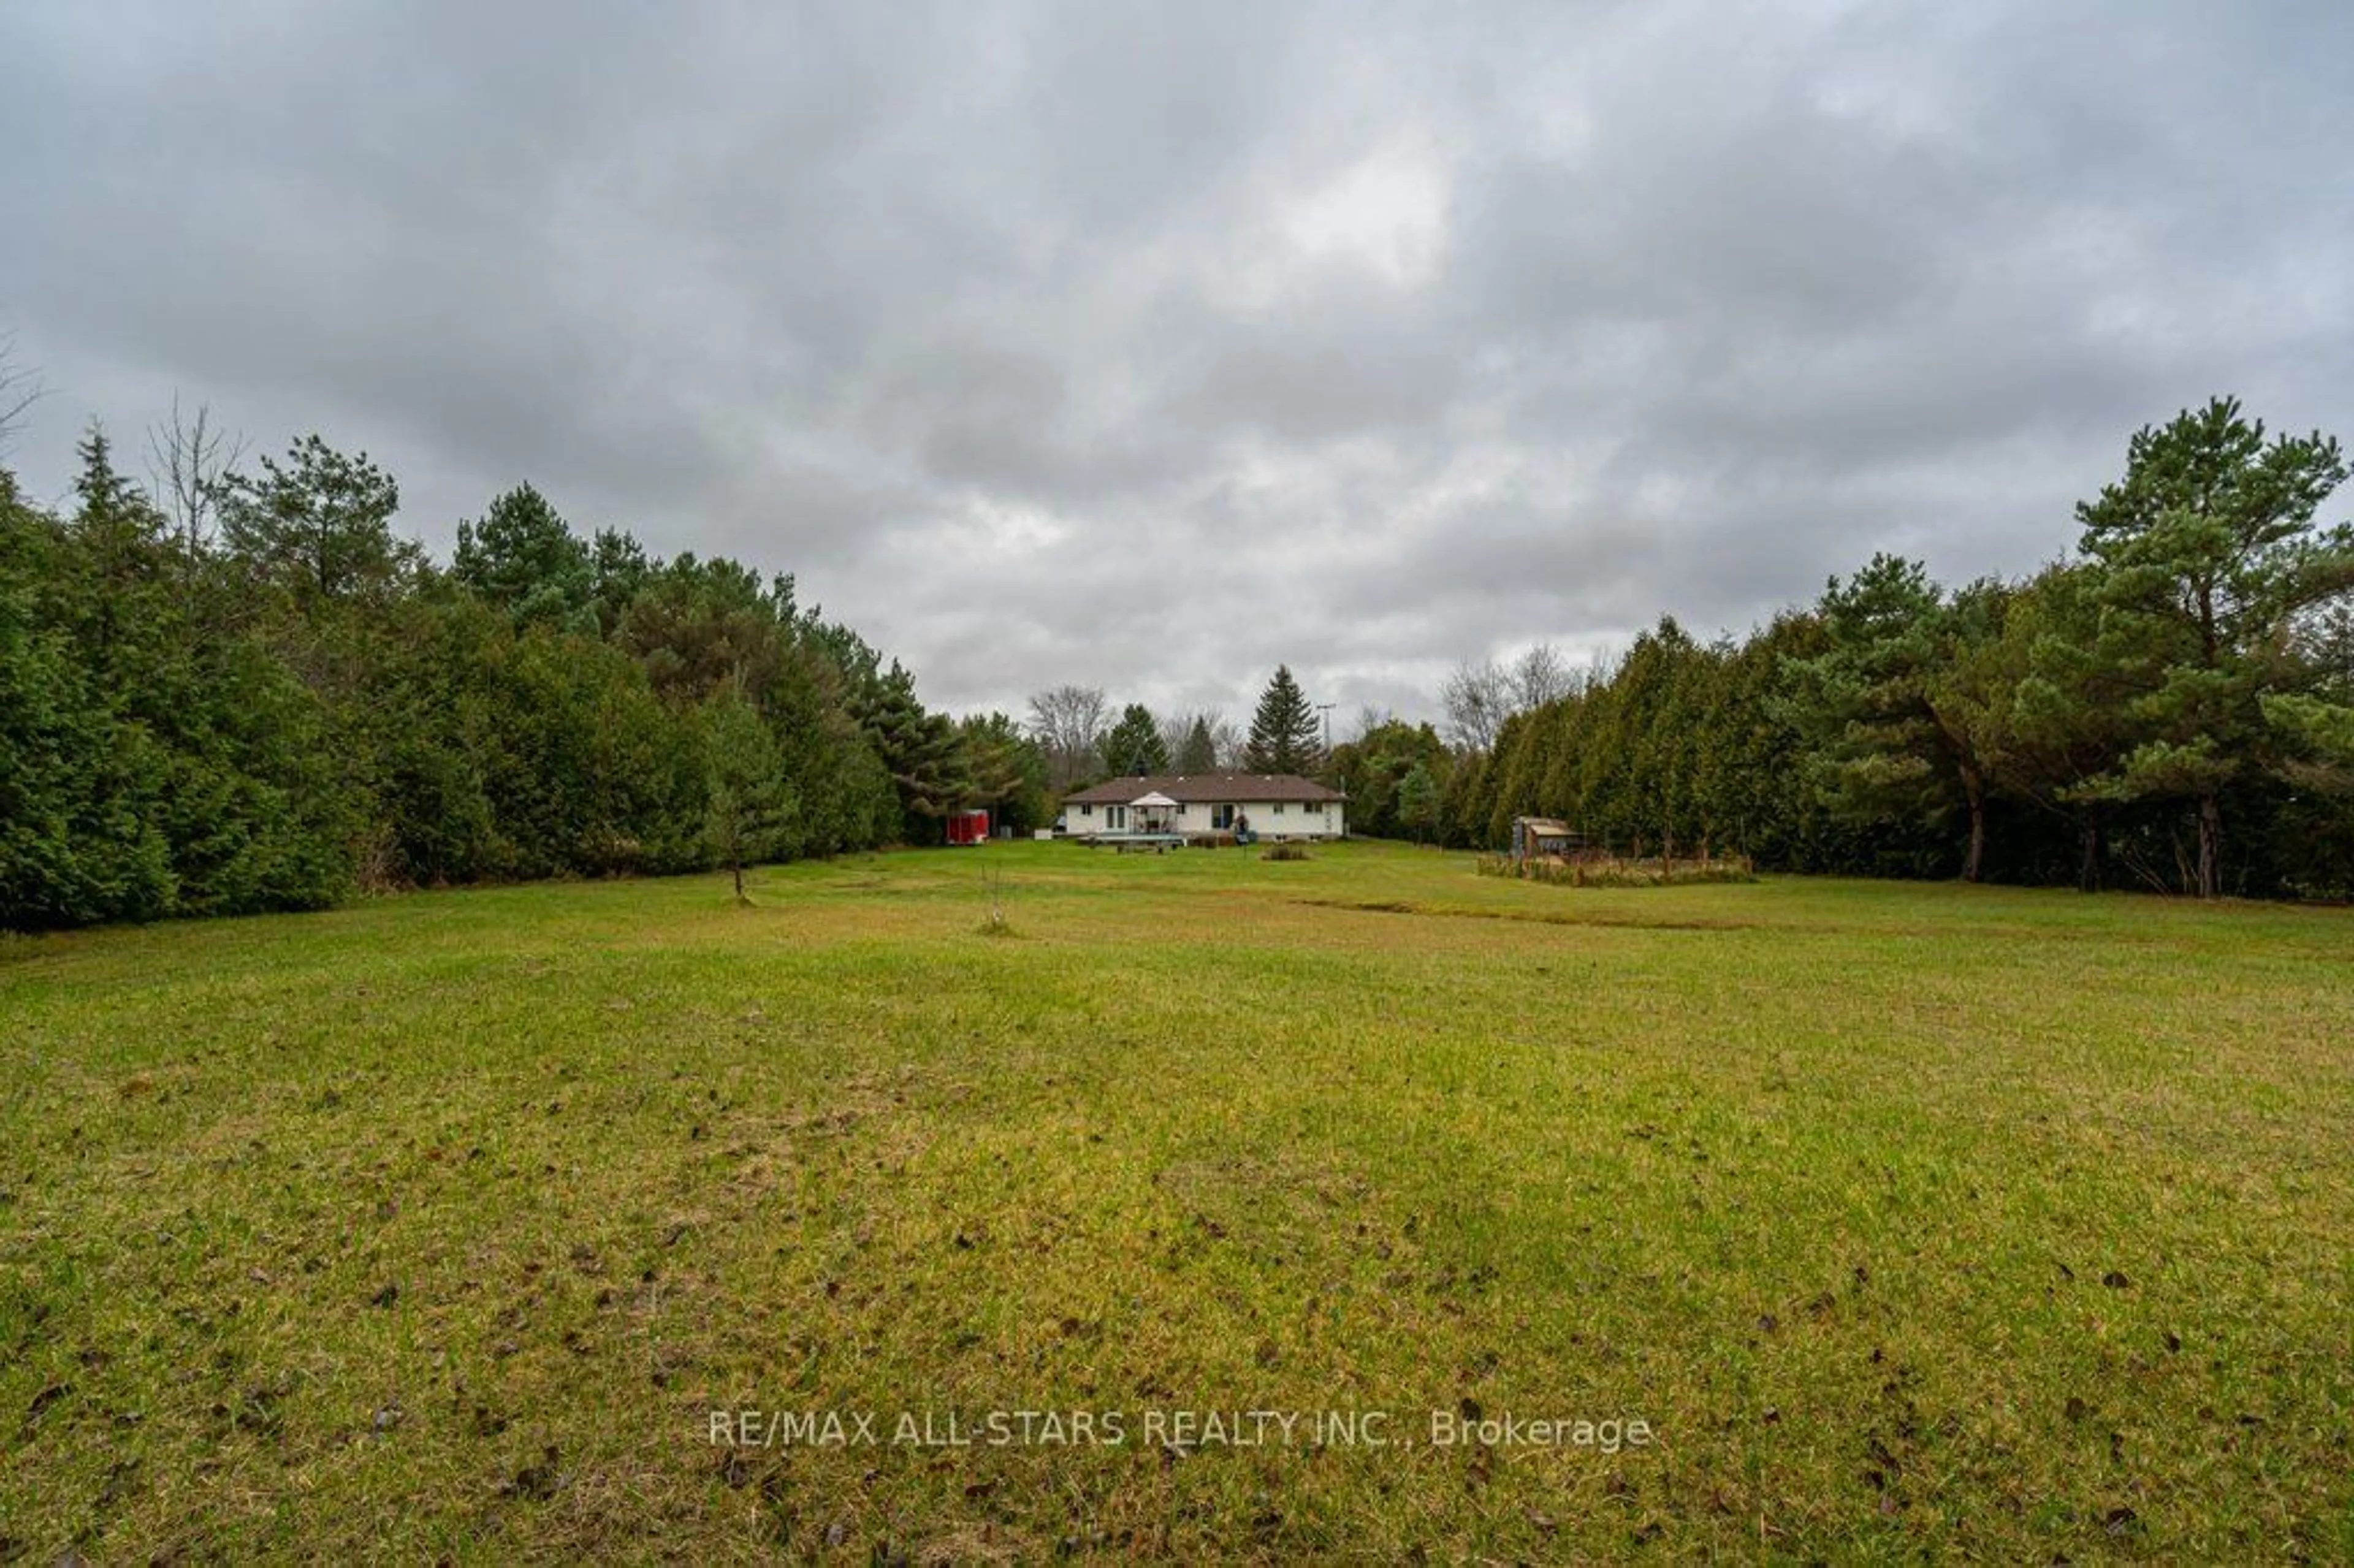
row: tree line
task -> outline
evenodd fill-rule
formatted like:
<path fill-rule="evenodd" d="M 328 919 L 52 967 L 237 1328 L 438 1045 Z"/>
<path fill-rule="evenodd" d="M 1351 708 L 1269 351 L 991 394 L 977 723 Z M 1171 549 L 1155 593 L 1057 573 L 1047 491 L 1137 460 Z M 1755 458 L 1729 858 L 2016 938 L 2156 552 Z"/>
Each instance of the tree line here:
<path fill-rule="evenodd" d="M 539 877 L 685 871 L 938 840 L 943 812 L 981 805 L 1017 829 L 1051 818 L 1040 752 L 1005 715 L 954 719 L 924 707 L 907 669 L 795 598 L 794 582 L 726 558 L 656 557 L 625 531 L 577 532 L 527 483 L 499 496 L 465 525 L 446 567 L 391 532 L 398 487 L 366 454 L 341 452 L 313 435 L 247 468 L 206 416 L 175 416 L 156 440 L 154 485 L 133 483 L 93 426 L 69 504 L 41 508 L 0 468 L 0 926 L 14 929 L 322 906 L 356 891 Z"/>
<path fill-rule="evenodd" d="M 1592 842 L 1634 855 L 1745 854 L 1767 869 L 2304 895 L 2354 892 L 2354 529 L 2315 522 L 2348 470 L 2333 440 L 2274 437 L 2222 398 L 2132 438 L 2124 477 L 2078 508 L 2078 550 L 2026 579 L 1939 586 L 1919 563 L 1884 555 L 1744 639 L 1700 643 L 1666 618 L 1613 662 L 1575 671 L 1551 648 L 1456 673 L 1444 690 L 1448 734 L 1372 711 L 1328 754 L 1318 715 L 1287 667 L 1267 682 L 1247 731 L 1212 710 L 1162 715 L 1076 684 L 1034 694 L 1026 719 L 929 711 L 904 666 L 796 599 L 794 581 L 726 558 L 656 557 L 623 530 L 577 531 L 528 483 L 462 524 L 447 567 L 391 533 L 398 487 L 376 463 L 309 437 L 249 466 L 201 410 L 156 432 L 149 486 L 125 477 L 102 430 L 88 433 L 70 504 L 38 507 L 0 467 L 0 927 L 323 906 L 360 889 L 736 867 L 798 857 L 939 839 L 946 813 L 978 806 L 1017 833 L 1048 823 L 1067 791 L 1112 774 L 1241 770 L 1319 776 L 1345 791 L 1353 832 L 1478 848 L 1504 842 L 1515 815 L 1559 816 Z"/>
<path fill-rule="evenodd" d="M 1774 869 L 2145 887 L 2217 895 L 2342 896 L 2354 890 L 2354 528 L 2315 522 L 2349 471 L 2336 442 L 2320 435 L 2271 437 L 2228 398 L 2135 435 L 2123 477 L 2078 507 L 2078 549 L 2028 578 L 1943 588 L 1916 562 L 1883 555 L 1744 640 L 1701 643 L 1664 619 L 1612 666 L 1493 723 L 1492 744 L 1419 762 L 1448 771 L 1430 831 L 1447 842 L 1484 847 L 1504 842 L 1514 815 L 1557 816 L 1592 841 L 1634 854 L 1744 853 Z"/>

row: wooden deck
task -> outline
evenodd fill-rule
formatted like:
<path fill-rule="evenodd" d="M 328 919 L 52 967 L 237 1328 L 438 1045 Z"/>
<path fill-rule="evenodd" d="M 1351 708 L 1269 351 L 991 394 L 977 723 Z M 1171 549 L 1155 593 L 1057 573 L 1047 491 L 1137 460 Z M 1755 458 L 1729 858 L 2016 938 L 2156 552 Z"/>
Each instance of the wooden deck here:
<path fill-rule="evenodd" d="M 1083 835 L 1083 841 L 1089 848 L 1112 847 L 1119 853 L 1149 852 L 1157 853 L 1185 847 L 1190 841 L 1188 835 L 1177 832 L 1115 832 Z"/>

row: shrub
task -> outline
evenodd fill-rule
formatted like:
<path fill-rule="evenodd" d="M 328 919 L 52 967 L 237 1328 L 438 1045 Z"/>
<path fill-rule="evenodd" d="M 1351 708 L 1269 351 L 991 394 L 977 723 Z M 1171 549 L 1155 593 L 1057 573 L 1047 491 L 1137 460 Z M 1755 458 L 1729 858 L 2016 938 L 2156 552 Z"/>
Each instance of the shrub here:
<path fill-rule="evenodd" d="M 1668 861 L 1590 854 L 1571 857 L 1545 856 L 1519 861 L 1504 853 L 1481 854 L 1475 864 L 1479 874 L 1511 877 L 1556 885 L 1624 887 L 1755 882 L 1753 863 L 1746 856 Z"/>

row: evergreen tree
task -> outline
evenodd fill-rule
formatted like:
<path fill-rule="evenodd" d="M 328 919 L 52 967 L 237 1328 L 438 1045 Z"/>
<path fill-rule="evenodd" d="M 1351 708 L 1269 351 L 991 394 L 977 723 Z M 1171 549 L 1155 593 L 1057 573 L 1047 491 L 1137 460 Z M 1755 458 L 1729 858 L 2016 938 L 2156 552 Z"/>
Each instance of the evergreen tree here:
<path fill-rule="evenodd" d="M 1405 821 L 1405 780 L 1418 768 L 1432 792 L 1428 805 L 1434 813 L 1439 785 L 1451 761 L 1447 747 L 1429 725 L 1412 726 L 1392 718 L 1373 726 L 1356 740 L 1335 747 L 1331 760 L 1332 783 L 1347 796 L 1349 826 L 1353 833 L 1377 837 L 1410 836 L 1416 830 Z M 1424 832 L 1436 826 L 1435 815 L 1421 824 Z"/>
<path fill-rule="evenodd" d="M 1263 692 L 1255 714 L 1246 754 L 1246 770 L 1260 774 L 1310 774 L 1321 761 L 1317 715 L 1287 666 L 1280 665 Z"/>
<path fill-rule="evenodd" d="M 2105 833 L 2113 805 L 2085 789 L 2083 783 L 2115 763 L 2124 735 L 2120 692 L 2105 684 L 2096 663 L 2088 654 L 2097 626 L 2098 607 L 2092 598 L 2098 573 L 2082 565 L 2058 565 L 2005 593 L 1998 627 L 1959 653 L 1936 680 L 1987 769 L 1989 783 L 2006 798 L 2065 824 L 2075 837 L 2075 879 L 2082 891 L 2097 891 L 2105 883 Z"/>
<path fill-rule="evenodd" d="M 771 588 L 748 567 L 726 558 L 700 559 L 687 552 L 650 571 L 644 584 L 620 613 L 612 639 L 642 664 L 656 691 L 673 702 L 694 705 L 722 691 L 739 691 L 757 704 L 762 700 L 786 664 L 794 632 Z"/>
<path fill-rule="evenodd" d="M 598 583 L 589 551 L 573 534 L 555 508 L 527 482 L 495 498 L 481 522 L 460 522 L 451 575 L 472 592 L 521 621 L 538 620 L 567 621 L 590 604 Z"/>
<path fill-rule="evenodd" d="M 1809 864 L 1822 812 L 1804 780 L 1805 737 L 1788 717 L 1782 697 L 1789 666 L 1821 650 L 1821 625 L 1813 616 L 1791 611 L 1779 617 L 1723 659 L 1702 722 L 1707 735 L 1696 782 L 1712 847 L 1745 854 L 1761 865 L 1795 870 Z"/>
<path fill-rule="evenodd" d="M 1171 771 L 1171 760 L 1155 718 L 1144 705 L 1131 703 L 1125 708 L 1120 718 L 1101 742 L 1100 750 L 1107 766 L 1119 774 L 1140 776 L 1165 774 Z"/>
<path fill-rule="evenodd" d="M 259 577 L 281 588 L 304 607 L 361 598 L 382 599 L 422 560 L 415 544 L 393 539 L 388 524 L 399 505 L 397 483 L 363 453 L 354 456 L 335 451 L 313 433 L 294 444 L 284 463 L 264 456 L 261 477 L 232 476 L 225 482 L 223 537 L 230 552 Z"/>
<path fill-rule="evenodd" d="M 1398 780 L 1396 793 L 1396 814 L 1399 826 L 1416 843 L 1427 842 L 1437 826 L 1441 799 L 1440 789 L 1427 763 L 1416 760 Z"/>
<path fill-rule="evenodd" d="M 1799 686 L 1789 694 L 1802 705 L 1814 744 L 1813 778 L 1827 805 L 1853 821 L 1935 825 L 1958 814 L 1966 819 L 1967 838 L 1960 872 L 1965 882 L 1981 876 L 1987 832 L 1987 772 L 1942 681 L 1962 646 L 1985 635 L 1995 601 L 1983 593 L 1949 602 L 1918 563 L 1882 554 L 1847 581 L 1832 578 L 1818 610 L 1829 643 L 1822 653 L 1794 669 Z"/>
<path fill-rule="evenodd" d="M 1218 763 L 1216 744 L 1206 715 L 1195 715 L 1186 730 L 1173 760 L 1174 770 L 1181 775 L 1193 776 L 1211 774 L 1217 770 Z"/>
<path fill-rule="evenodd" d="M 704 748 L 707 782 L 707 814 L 709 843 L 719 863 L 732 872 L 736 901 L 746 904 L 743 873 L 746 863 L 759 863 L 780 855 L 793 803 L 776 740 L 756 710 L 739 693 L 726 692 L 715 695 L 705 706 Z"/>
<path fill-rule="evenodd" d="M 164 778 L 163 761 L 142 731 L 119 725 L 74 659 L 68 639 L 36 629 L 23 591 L 0 588 L 0 927 L 23 929 L 116 919 L 146 919 L 169 912 L 175 892 L 168 845 L 154 821 Z"/>
<path fill-rule="evenodd" d="M 978 789 L 954 724 L 944 715 L 928 712 L 915 695 L 913 676 L 895 662 L 864 696 L 862 721 L 898 794 L 902 813 L 901 834 L 911 842 L 936 842 L 943 832 L 943 819 L 950 812 L 971 806 Z"/>
<path fill-rule="evenodd" d="M 1440 810 L 1440 842 L 1453 848 L 1491 848 L 1497 843 L 1487 830 L 1494 804 L 1492 782 L 1494 758 L 1490 749 L 1476 749 L 1461 752 L 1443 790 Z"/>
<path fill-rule="evenodd" d="M 959 719 L 957 728 L 973 785 L 972 804 L 990 810 L 992 822 L 1023 835 L 1052 822 L 1055 806 L 1046 788 L 1046 763 L 1043 749 L 1005 714 L 994 713 Z"/>
<path fill-rule="evenodd" d="M 154 576 L 154 547 L 164 535 L 165 522 L 148 497 L 115 469 L 111 457 L 111 443 L 95 419 L 76 449 L 83 465 L 74 485 L 79 504 L 73 525 L 85 556 L 108 588 L 122 588 L 136 577 Z"/>
<path fill-rule="evenodd" d="M 599 529 L 588 549 L 590 597 L 601 632 L 610 638 L 626 609 L 659 569 L 660 563 L 652 559 L 635 536 L 624 531 Z"/>
<path fill-rule="evenodd" d="M 1039 813 L 1025 747 L 991 732 L 968 740 L 936 715 L 879 727 L 914 747 L 897 758 L 914 794 L 904 799 L 856 713 L 894 707 L 874 649 L 793 604 L 790 578 L 768 579 L 731 560 L 653 562 L 629 535 L 607 531 L 586 549 L 528 487 L 503 496 L 464 536 L 460 568 L 439 579 L 388 529 L 398 493 L 389 476 L 312 438 L 217 492 L 225 503 L 220 554 L 197 534 L 174 535 L 146 495 L 119 472 L 103 430 L 91 429 L 69 522 L 27 507 L 0 470 L 0 927 L 23 927 L 321 906 L 357 886 L 384 887 L 550 874 L 681 870 L 715 863 L 705 705 L 723 692 L 750 708 L 768 735 L 786 816 L 731 813 L 759 858 L 867 847 L 909 833 L 910 808 L 985 788 L 1002 814 Z"/>
<path fill-rule="evenodd" d="M 870 736 L 853 712 L 853 692 L 871 688 L 869 651 L 855 633 L 790 608 L 790 594 L 772 593 L 772 602 L 790 616 L 792 639 L 788 660 L 764 694 L 764 711 L 779 742 L 801 809 L 795 820 L 797 853 L 826 856 L 891 842 L 903 832 L 898 795 Z"/>
<path fill-rule="evenodd" d="M 42 837 L 62 840 L 40 857 L 81 890 L 21 898 L 0 892 L 0 923 L 58 925 L 105 918 L 233 913 L 325 904 L 349 885 L 346 800 L 336 789 L 317 704 L 279 661 L 235 627 L 196 620 L 189 566 L 151 501 L 115 471 L 102 430 L 82 442 L 78 513 L 65 528 L 15 510 L 1 555 L 34 570 L 16 605 L 17 630 L 32 634 L 23 658 L 0 661 L 47 676 L 18 691 L 58 721 L 83 711 L 43 738 L 29 712 L 17 761 L 34 771 L 89 748 L 73 766 L 80 806 L 52 794 Z"/>
<path fill-rule="evenodd" d="M 2220 398 L 2158 429 L 2146 427 L 2131 440 L 2126 476 L 2078 508 L 2083 550 L 2103 573 L 2095 662 L 2107 679 L 2129 690 L 2134 743 L 2115 766 L 2086 784 L 2090 792 L 2113 800 L 2180 800 L 2191 803 L 2197 819 L 2196 890 L 2204 898 L 2222 891 L 2223 800 L 2227 791 L 2277 763 L 2263 706 L 2264 697 L 2294 694 L 2307 670 L 2293 658 L 2290 630 L 2299 613 L 2354 588 L 2354 526 L 2316 531 L 2314 514 L 2349 473 L 2337 442 L 2319 434 L 2266 441 L 2263 423 L 2245 419 L 2235 399 Z"/>
<path fill-rule="evenodd" d="M 17 500 L 13 480 L 0 473 L 0 927 L 22 929 L 122 918 L 143 919 L 168 913 L 175 891 L 168 844 L 156 821 L 165 781 L 166 760 L 142 726 L 124 723 L 74 630 L 91 624 L 93 582 L 67 530 Z"/>
<path fill-rule="evenodd" d="M 2300 784 L 2335 795 L 2354 796 L 2354 705 L 2306 694 L 2276 694 L 2265 696 L 2263 705 L 2267 719 L 2292 747 L 2285 770 Z"/>
<path fill-rule="evenodd" d="M 1671 617 L 1663 617 L 1657 628 L 1639 636 L 1617 674 L 1622 691 L 1623 743 L 1628 748 L 1628 821 L 1638 843 L 1666 857 L 1693 850 L 1706 835 L 1698 810 L 1701 686 L 1707 677 L 1708 656 Z"/>

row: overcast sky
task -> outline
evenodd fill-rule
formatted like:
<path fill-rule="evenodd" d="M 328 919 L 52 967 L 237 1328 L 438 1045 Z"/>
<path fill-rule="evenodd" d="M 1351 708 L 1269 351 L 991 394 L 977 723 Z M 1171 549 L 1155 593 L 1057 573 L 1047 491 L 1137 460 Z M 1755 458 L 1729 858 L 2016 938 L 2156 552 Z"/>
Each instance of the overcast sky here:
<path fill-rule="evenodd" d="M 1156 705 L 1248 705 L 1278 660 L 1343 716 L 1368 702 L 1426 717 L 1451 665 L 1547 641 L 1584 655 L 1671 612 L 1699 635 L 1742 630 L 1884 548 L 1922 556 L 1944 577 L 2024 573 L 2073 545 L 2072 505 L 2117 472 L 2132 429 L 2228 391 L 2275 427 L 2354 434 L 2354 5 L 2318 3 L 1925 4 L 1129 5 L 92 4 L 0 7 L 0 330 L 49 389 L 6 459 L 44 499 L 65 492 L 80 428 L 99 416 L 129 452 L 178 393 L 274 451 L 305 430 L 376 457 L 402 483 L 402 528 L 446 556 L 458 520 L 529 479 L 581 530 L 623 525 L 658 552 L 727 553 L 776 571 L 913 668 L 933 706 L 1021 710 L 1028 692 L 1071 680 Z"/>

